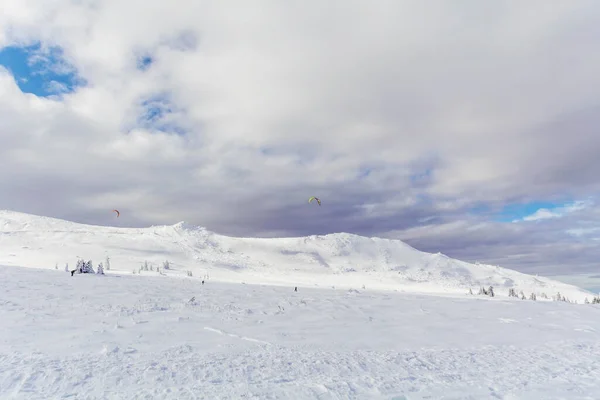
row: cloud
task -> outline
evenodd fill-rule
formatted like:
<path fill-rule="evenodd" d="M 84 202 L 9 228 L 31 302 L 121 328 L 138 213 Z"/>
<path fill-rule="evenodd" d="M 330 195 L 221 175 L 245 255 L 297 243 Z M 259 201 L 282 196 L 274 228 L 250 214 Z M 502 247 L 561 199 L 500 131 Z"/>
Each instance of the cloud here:
<path fill-rule="evenodd" d="M 340 231 L 399 237 L 420 248 L 472 260 L 488 261 L 528 271 L 589 269 L 595 254 L 593 233 L 576 236 L 566 231 L 589 230 L 595 205 L 569 214 L 550 207 L 597 196 L 600 191 L 598 177 L 600 140 L 599 55 L 595 48 L 600 35 L 600 4 L 591 0 L 573 3 L 464 1 L 459 6 L 445 2 L 385 1 L 368 6 L 357 0 L 337 0 L 318 5 L 268 2 L 179 1 L 176 6 L 155 0 L 120 2 L 113 0 L 81 1 L 6 0 L 0 20 L 0 45 L 22 50 L 40 44 L 29 60 L 47 73 L 14 76 L 12 71 L 0 70 L 0 154 L 8 167 L 0 171 L 0 207 L 103 224 L 113 223 L 111 208 L 122 211 L 120 222 L 141 225 L 188 221 L 222 233 L 246 235 L 299 235 Z M 44 78 L 44 93 L 22 92 L 25 81 Z M 541 204 L 529 214 L 510 214 L 512 205 Z M 563 216 L 509 224 L 497 219 L 539 218 L 543 213 Z M 306 202 L 311 194 L 322 198 L 322 208 Z M 71 85 L 52 76 L 75 77 Z"/>
<path fill-rule="evenodd" d="M 537 221 L 550 218 L 559 218 L 563 217 L 567 214 L 585 209 L 589 204 L 584 201 L 579 201 L 560 207 L 556 207 L 552 209 L 544 208 L 540 208 L 534 213 L 530 215 L 526 216 L 521 220 L 525 221 Z M 516 220 L 513 222 L 517 222 L 520 220 Z"/>

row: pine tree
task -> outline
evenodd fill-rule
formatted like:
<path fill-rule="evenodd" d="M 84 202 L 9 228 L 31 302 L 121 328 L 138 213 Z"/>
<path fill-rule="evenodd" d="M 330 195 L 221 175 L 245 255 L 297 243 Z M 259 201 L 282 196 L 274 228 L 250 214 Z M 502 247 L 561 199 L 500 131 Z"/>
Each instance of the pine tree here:
<path fill-rule="evenodd" d="M 91 260 L 87 261 L 81 259 L 77 261 L 77 273 L 90 273 L 94 274 L 95 272 L 92 265 L 92 261 Z"/>
<path fill-rule="evenodd" d="M 561 296 L 560 292 L 557 292 L 557 294 L 554 299 L 556 301 L 560 301 L 562 300 L 562 296 Z"/>
<path fill-rule="evenodd" d="M 537 298 L 536 294 L 532 292 L 529 299 L 535 301 L 537 300 Z"/>
<path fill-rule="evenodd" d="M 517 296 L 516 292 L 514 288 L 510 288 L 509 291 L 509 297 L 517 297 Z"/>
<path fill-rule="evenodd" d="M 104 275 L 104 270 L 102 262 L 98 264 L 97 274 L 101 274 Z"/>
<path fill-rule="evenodd" d="M 584 301 L 585 304 L 590 304 L 590 303 L 587 297 L 586 297 Z"/>
<path fill-rule="evenodd" d="M 492 286 L 489 286 L 488 291 L 490 297 L 494 297 L 494 293 L 493 288 Z"/>
<path fill-rule="evenodd" d="M 110 259 L 107 255 L 105 262 L 105 267 L 108 272 L 110 269 Z"/>

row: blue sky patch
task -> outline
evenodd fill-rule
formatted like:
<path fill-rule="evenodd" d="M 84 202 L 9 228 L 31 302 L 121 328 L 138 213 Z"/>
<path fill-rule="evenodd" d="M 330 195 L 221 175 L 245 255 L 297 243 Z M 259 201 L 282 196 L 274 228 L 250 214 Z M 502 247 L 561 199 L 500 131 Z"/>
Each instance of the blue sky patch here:
<path fill-rule="evenodd" d="M 42 97 L 54 96 L 75 91 L 77 87 L 81 86 L 86 83 L 78 77 L 76 69 L 64 59 L 62 49 L 58 47 L 42 48 L 40 43 L 27 46 L 11 46 L 0 49 L 0 64 L 11 73 L 22 92 L 29 93 Z"/>
<path fill-rule="evenodd" d="M 142 111 L 137 120 L 138 125 L 149 130 L 156 130 L 169 133 L 174 133 L 180 135 L 184 135 L 186 131 L 177 121 L 183 114 L 182 110 L 175 106 L 167 94 L 159 94 L 143 100 L 140 104 Z"/>
<path fill-rule="evenodd" d="M 530 216 L 541 209 L 547 209 L 551 210 L 566 205 L 562 202 L 560 203 L 544 201 L 536 201 L 532 202 L 519 204 L 511 204 L 504 206 L 502 210 L 495 215 L 495 220 L 501 222 L 512 222 L 516 220 L 522 220 L 526 217 Z"/>
<path fill-rule="evenodd" d="M 153 58 L 149 55 L 145 55 L 140 57 L 139 57 L 137 61 L 137 68 L 142 71 L 148 70 L 154 61 Z"/>

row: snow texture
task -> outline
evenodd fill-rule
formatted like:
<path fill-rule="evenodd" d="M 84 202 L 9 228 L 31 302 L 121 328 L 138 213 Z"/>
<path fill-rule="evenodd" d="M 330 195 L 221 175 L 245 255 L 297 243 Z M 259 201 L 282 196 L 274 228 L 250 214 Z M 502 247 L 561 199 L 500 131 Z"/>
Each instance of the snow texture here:
<path fill-rule="evenodd" d="M 252 399 L 600 399 L 600 305 L 515 297 L 498 283 L 510 278 L 517 292 L 531 290 L 552 295 L 555 290 L 574 300 L 587 293 L 575 287 L 490 266 L 473 265 L 418 251 L 401 242 L 339 234 L 319 237 L 276 239 L 229 238 L 183 225 L 137 229 L 97 227 L 9 212 L 0 212 L 0 369 L 0 398 L 17 399 Z M 74 274 L 55 268 L 56 263 L 76 265 L 76 258 L 103 262 L 109 255 L 111 268 L 102 274 Z M 495 285 L 495 297 L 468 295 L 464 288 Z M 166 258 L 171 262 L 168 270 L 162 267 Z M 422 269 L 421 279 L 413 278 Z"/>
<path fill-rule="evenodd" d="M 99 275 L 81 274 L 74 277 L 61 271 L 0 266 L 0 398 L 23 399 L 73 398 L 98 399 L 234 399 L 249 398 L 272 399 L 587 399 L 600 398 L 600 339 L 600 309 L 594 305 L 580 306 L 564 302 L 533 302 L 514 298 L 454 297 L 363 290 L 299 289 L 298 293 L 287 287 L 210 282 L 202 285 L 195 279 L 175 279 L 114 274 Z"/>

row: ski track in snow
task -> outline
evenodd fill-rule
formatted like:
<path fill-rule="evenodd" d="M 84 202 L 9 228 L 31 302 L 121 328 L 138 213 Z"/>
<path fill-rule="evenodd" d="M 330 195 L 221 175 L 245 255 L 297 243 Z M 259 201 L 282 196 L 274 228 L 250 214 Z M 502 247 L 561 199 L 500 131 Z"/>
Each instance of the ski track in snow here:
<path fill-rule="evenodd" d="M 600 308 L 595 305 L 577 305 L 560 302 L 540 302 L 468 296 L 462 298 L 361 290 L 303 289 L 294 293 L 293 288 L 209 282 L 202 286 L 195 280 L 109 274 L 105 276 L 69 274 L 63 271 L 0 266 L 0 398 L 21 399 L 347 399 L 600 399 Z"/>

